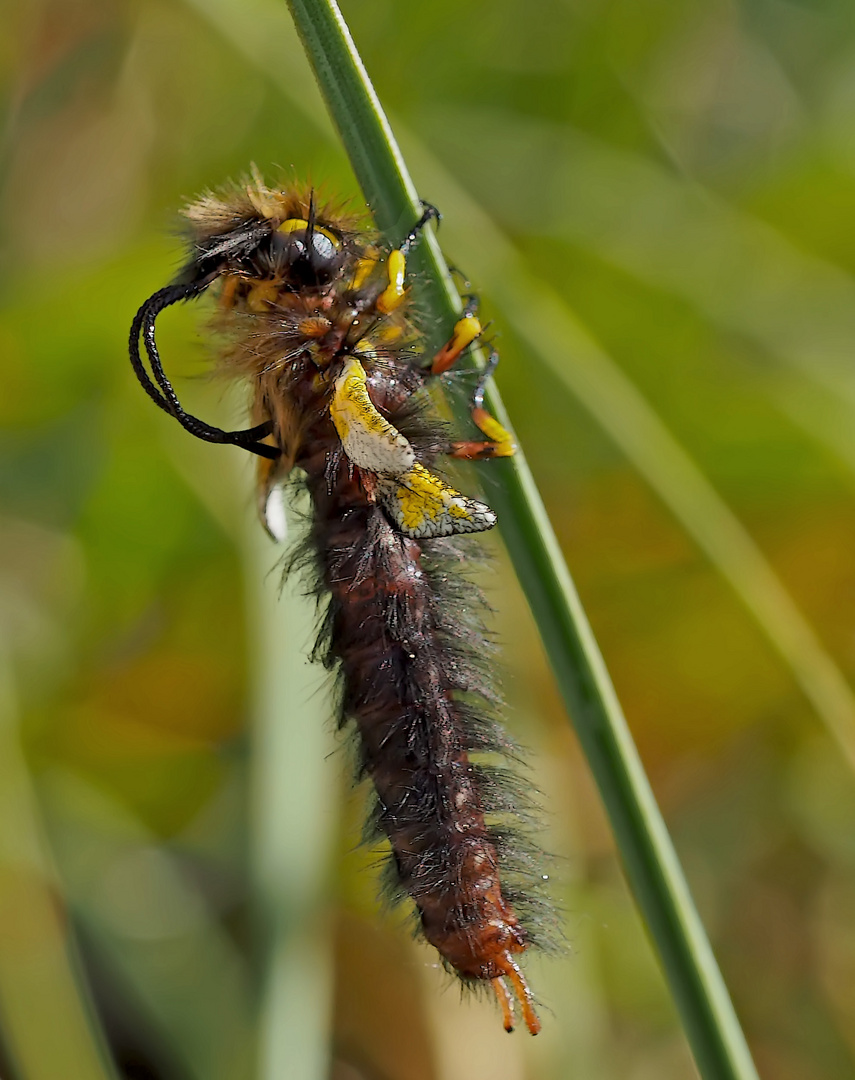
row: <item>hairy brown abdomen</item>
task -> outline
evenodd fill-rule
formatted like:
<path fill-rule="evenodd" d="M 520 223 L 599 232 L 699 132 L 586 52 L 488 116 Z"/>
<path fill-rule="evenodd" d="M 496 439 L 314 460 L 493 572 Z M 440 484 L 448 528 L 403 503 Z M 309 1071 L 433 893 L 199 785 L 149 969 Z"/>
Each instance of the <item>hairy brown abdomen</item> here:
<path fill-rule="evenodd" d="M 371 503 L 355 472 L 341 455 L 331 476 L 329 464 L 338 442 L 330 421 L 321 415 L 306 433 L 299 464 L 306 472 L 314 509 L 314 543 L 323 583 L 332 595 L 326 639 L 327 663 L 339 666 L 344 690 L 341 719 L 354 719 L 360 735 L 362 766 L 373 782 L 378 799 L 377 824 L 390 841 L 398 882 L 417 905 L 425 937 L 465 979 L 494 979 L 507 973 L 506 957 L 525 948 L 526 934 L 500 888 L 497 850 L 489 834 L 477 774 L 468 757 L 473 745 L 465 710 L 454 696 L 466 687 L 460 659 L 449 646 L 439 622 L 441 599 L 434 576 L 424 567 L 420 543 L 395 531 L 380 507 Z"/>

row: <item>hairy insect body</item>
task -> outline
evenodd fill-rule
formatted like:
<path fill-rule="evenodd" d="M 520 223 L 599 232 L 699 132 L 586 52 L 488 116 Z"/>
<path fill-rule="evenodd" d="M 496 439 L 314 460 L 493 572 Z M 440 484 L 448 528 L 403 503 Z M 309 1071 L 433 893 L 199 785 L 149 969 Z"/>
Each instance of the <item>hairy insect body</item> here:
<path fill-rule="evenodd" d="M 509 1031 L 514 1021 L 509 983 L 532 1033 L 540 1029 L 517 959 L 532 943 L 532 866 L 513 858 L 509 817 L 520 797 L 507 795 L 504 770 L 491 769 L 479 759 L 509 749 L 492 715 L 495 706 L 477 592 L 458 572 L 465 557 L 460 534 L 491 528 L 497 518 L 489 506 L 461 494 L 434 473 L 434 458 L 453 449 L 417 394 L 431 376 L 406 315 L 405 256 L 418 231 L 384 259 L 373 238 L 338 211 L 315 208 L 310 192 L 269 190 L 257 180 L 224 196 L 207 196 L 189 208 L 191 260 L 173 289 L 180 300 L 220 279 L 217 324 L 229 340 L 223 357 L 228 370 L 248 376 L 254 389 L 251 431 L 219 434 L 260 454 L 261 505 L 270 489 L 296 465 L 312 498 L 313 516 L 305 559 L 329 605 L 317 652 L 342 680 L 341 722 L 354 721 L 359 734 L 361 770 L 370 777 L 377 797 L 372 824 L 390 841 L 392 887 L 414 901 L 424 936 L 465 982 L 493 986 Z M 170 300 L 163 289 L 140 310 L 132 337 L 132 360 L 141 330 L 163 400 L 170 401 L 154 343 L 154 316 Z M 508 434 L 491 418 L 491 442 L 457 444 L 457 456 L 490 456 L 513 451 Z M 440 353 L 443 370 L 476 335 L 471 312 L 458 325 L 455 339 Z M 188 428 L 202 423 L 168 407 Z M 155 401 L 156 386 L 143 384 Z"/>

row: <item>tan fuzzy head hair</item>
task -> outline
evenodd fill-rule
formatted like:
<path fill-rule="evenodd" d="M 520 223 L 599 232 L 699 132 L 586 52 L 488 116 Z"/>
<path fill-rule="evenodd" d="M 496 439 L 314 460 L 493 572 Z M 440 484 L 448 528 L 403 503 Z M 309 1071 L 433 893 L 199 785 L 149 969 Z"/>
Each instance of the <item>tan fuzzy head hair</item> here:
<path fill-rule="evenodd" d="M 289 219 L 307 219 L 313 200 L 315 220 L 321 225 L 333 228 L 343 234 L 366 231 L 366 215 L 352 212 L 343 202 L 325 201 L 318 191 L 308 184 L 294 184 L 277 188 L 268 187 L 256 166 L 252 165 L 249 175 L 219 192 L 208 191 L 186 207 L 181 213 L 189 222 L 194 235 L 201 238 L 222 234 L 252 219 L 269 221 L 274 228 Z"/>

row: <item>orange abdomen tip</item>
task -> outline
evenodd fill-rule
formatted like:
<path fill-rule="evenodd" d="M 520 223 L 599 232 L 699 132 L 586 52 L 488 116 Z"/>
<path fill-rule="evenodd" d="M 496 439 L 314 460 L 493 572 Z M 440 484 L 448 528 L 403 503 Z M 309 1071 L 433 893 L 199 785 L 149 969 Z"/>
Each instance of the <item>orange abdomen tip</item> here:
<path fill-rule="evenodd" d="M 509 979 L 515 996 L 520 1005 L 525 1024 L 532 1035 L 538 1034 L 542 1027 L 534 1008 L 533 997 L 523 974 L 519 967 L 508 953 L 500 963 L 506 974 L 492 979 L 491 984 L 502 1012 L 504 1029 L 508 1032 L 514 1031 L 514 1001 L 505 981 L 505 975 Z"/>
<path fill-rule="evenodd" d="M 514 1015 L 513 1002 L 503 977 L 497 977 L 491 980 L 491 984 L 502 1012 L 503 1021 L 503 1025 L 506 1032 L 511 1033 L 514 1029 Z"/>

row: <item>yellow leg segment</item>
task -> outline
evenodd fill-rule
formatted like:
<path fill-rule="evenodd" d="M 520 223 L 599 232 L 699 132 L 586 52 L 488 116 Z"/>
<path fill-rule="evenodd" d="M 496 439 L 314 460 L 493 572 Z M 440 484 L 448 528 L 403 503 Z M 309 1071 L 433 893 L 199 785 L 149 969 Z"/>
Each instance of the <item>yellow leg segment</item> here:
<path fill-rule="evenodd" d="M 513 456 L 517 450 L 511 434 L 483 407 L 483 398 L 487 381 L 497 366 L 499 357 L 494 350 L 476 388 L 471 415 L 474 423 L 487 437 L 487 441 L 463 441 L 453 444 L 451 456 L 464 459 L 482 459 Z"/>
<path fill-rule="evenodd" d="M 404 282 L 407 255 L 420 236 L 426 224 L 430 221 L 439 222 L 440 215 L 436 208 L 423 201 L 423 213 L 410 232 L 402 242 L 400 248 L 392 251 L 387 259 L 388 286 L 379 296 L 376 303 L 377 308 L 383 315 L 394 311 L 404 300 L 406 293 Z"/>
<path fill-rule="evenodd" d="M 454 364 L 465 349 L 469 345 L 482 333 L 482 326 L 479 319 L 473 314 L 465 314 L 455 325 L 452 338 L 435 356 L 431 367 L 432 374 L 441 374 L 446 371 Z"/>
<path fill-rule="evenodd" d="M 376 303 L 377 308 L 381 313 L 388 314 L 395 310 L 403 301 L 406 294 L 404 283 L 406 260 L 404 253 L 399 248 L 391 252 L 387 261 L 387 269 L 389 284 L 385 290 L 379 296 Z"/>

